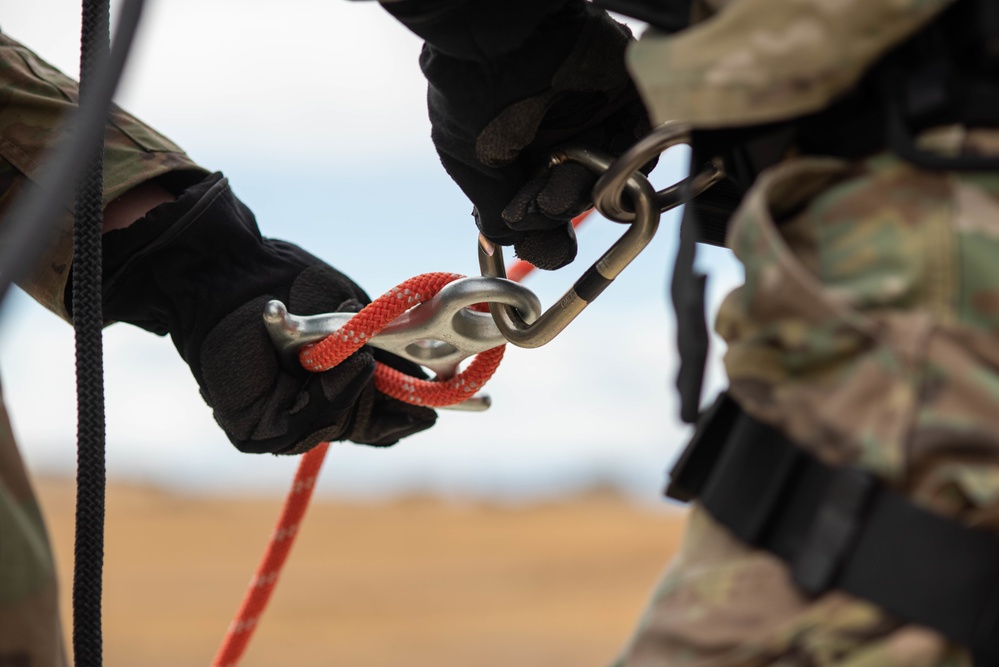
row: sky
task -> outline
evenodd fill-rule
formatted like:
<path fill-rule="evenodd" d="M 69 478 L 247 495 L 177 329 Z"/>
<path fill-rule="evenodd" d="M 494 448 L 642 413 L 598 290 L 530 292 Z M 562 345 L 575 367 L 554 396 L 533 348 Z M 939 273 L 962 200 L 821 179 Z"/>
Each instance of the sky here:
<path fill-rule="evenodd" d="M 374 296 L 413 275 L 435 270 L 477 274 L 472 206 L 442 170 L 431 143 L 425 105 L 425 84 L 416 62 L 421 43 L 372 3 L 340 0 L 172 0 L 148 2 L 134 51 L 116 101 L 185 148 L 198 163 L 226 173 L 236 193 L 253 209 L 264 234 L 298 243 L 351 276 Z M 641 501 L 657 502 L 666 467 L 677 456 L 689 430 L 679 422 L 672 384 L 677 362 L 667 289 L 679 216 L 664 214 L 657 238 L 623 275 L 559 337 L 542 349 L 524 350 L 509 346 L 503 365 L 487 387 L 494 405 L 487 413 L 442 412 L 437 426 L 386 450 L 342 444 L 332 447 L 318 489 L 325 495 L 374 499 L 412 493 L 518 501 L 552 497 L 598 485 L 614 485 Z M 120 323 L 105 330 L 109 476 L 202 493 L 282 493 L 291 481 L 296 459 L 240 454 L 227 442 L 170 341 Z M 37 473 L 72 474 L 75 463 L 75 401 L 72 329 L 16 291 L 0 312 L 0 376 L 16 434 L 29 467 Z M 3 1 L 0 28 L 73 77 L 78 73 L 79 7 L 63 0 Z M 580 258 L 568 268 L 527 280 L 547 307 L 620 235 L 621 227 L 593 216 L 580 231 Z M 698 263 L 709 275 L 709 312 L 739 280 L 741 268 L 726 249 L 702 249 Z M 664 156 L 651 179 L 660 188 L 686 175 L 687 153 L 680 147 Z M 714 340 L 706 399 L 723 385 L 720 341 Z"/>

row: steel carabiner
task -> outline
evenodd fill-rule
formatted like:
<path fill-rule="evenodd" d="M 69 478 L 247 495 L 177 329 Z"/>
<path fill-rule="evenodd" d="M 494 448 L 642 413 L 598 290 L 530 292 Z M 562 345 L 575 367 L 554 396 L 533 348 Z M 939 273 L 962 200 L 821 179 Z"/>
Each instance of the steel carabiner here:
<path fill-rule="evenodd" d="M 649 243 L 657 230 L 660 217 L 654 189 L 644 175 L 636 172 L 625 184 L 635 206 L 634 220 L 623 234 L 601 258 L 588 269 L 562 297 L 559 301 L 541 314 L 533 323 L 528 321 L 514 308 L 500 304 L 490 304 L 490 310 L 499 330 L 508 341 L 520 347 L 537 348 L 549 342 L 562 331 L 594 300 Z M 506 277 L 502 249 L 480 237 L 478 251 L 480 268 L 484 276 Z M 585 149 L 569 149 L 564 152 L 564 159 L 577 162 L 595 172 L 602 173 L 609 169 L 613 159 L 603 154 Z"/>
<path fill-rule="evenodd" d="M 545 345 L 567 327 L 624 269 L 650 242 L 657 230 L 661 213 L 671 209 L 709 188 L 725 176 L 720 161 L 714 159 L 698 173 L 657 192 L 639 169 L 653 157 L 670 147 L 690 142 L 690 130 L 686 126 L 667 123 L 657 128 L 616 159 L 599 152 L 583 148 L 567 148 L 552 156 L 552 165 L 572 160 L 601 175 L 593 191 L 594 207 L 612 221 L 630 223 L 626 232 L 576 282 L 560 299 L 533 322 L 528 322 L 511 306 L 491 303 L 490 310 L 499 329 L 509 342 L 520 347 L 533 348 Z M 502 249 L 480 235 L 478 249 L 479 264 L 483 276 L 506 278 Z M 627 208 L 622 201 L 626 191 L 634 209 Z"/>

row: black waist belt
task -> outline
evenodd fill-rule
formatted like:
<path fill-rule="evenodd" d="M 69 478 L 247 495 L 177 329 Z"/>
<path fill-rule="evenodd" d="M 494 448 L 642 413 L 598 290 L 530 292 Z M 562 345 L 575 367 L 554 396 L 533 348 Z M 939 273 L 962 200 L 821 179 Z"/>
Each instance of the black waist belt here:
<path fill-rule="evenodd" d="M 769 551 L 786 561 L 797 584 L 812 597 L 834 588 L 871 602 L 903 620 L 930 627 L 971 650 L 977 667 L 999 664 L 999 537 L 927 511 L 881 485 L 871 473 L 853 468 L 835 468 L 824 464 L 773 429 L 744 414 L 724 393 L 700 424 L 696 435 L 672 471 L 667 496 L 684 501 L 696 498 L 721 523 L 747 544 Z"/>

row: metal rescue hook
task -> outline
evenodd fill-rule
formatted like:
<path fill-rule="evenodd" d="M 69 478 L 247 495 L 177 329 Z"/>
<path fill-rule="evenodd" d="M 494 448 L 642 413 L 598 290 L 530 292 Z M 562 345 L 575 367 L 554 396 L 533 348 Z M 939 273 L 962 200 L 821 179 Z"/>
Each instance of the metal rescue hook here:
<path fill-rule="evenodd" d="M 447 284 L 433 297 L 402 314 L 368 340 L 367 344 L 394 354 L 431 370 L 440 379 L 447 379 L 456 375 L 460 363 L 471 356 L 507 343 L 490 314 L 472 310 L 467 307 L 480 303 L 501 303 L 518 313 L 520 317 L 533 322 L 541 312 L 541 303 L 532 291 L 514 282 L 502 278 L 484 277 L 466 277 Z M 305 316 L 291 314 L 280 300 L 272 300 L 267 304 L 263 317 L 269 334 L 285 363 L 297 365 L 299 349 L 307 344 L 319 342 L 345 326 L 356 313 L 342 312 Z M 488 407 L 488 400 L 473 398 L 452 407 L 467 410 L 480 410 Z"/>
<path fill-rule="evenodd" d="M 552 157 L 553 163 L 569 161 L 576 162 L 601 175 L 594 189 L 593 198 L 596 209 L 613 221 L 630 223 L 626 231 L 602 257 L 585 272 L 558 302 L 545 311 L 532 323 L 523 319 L 515 309 L 498 303 L 489 305 L 497 326 L 508 341 L 520 347 L 535 348 L 550 342 L 602 292 L 649 243 L 657 230 L 661 212 L 674 208 L 690 197 L 702 192 L 722 178 L 724 174 L 719 163 L 712 162 L 696 175 L 657 192 L 639 169 L 653 157 L 671 146 L 689 142 L 689 130 L 684 126 L 666 124 L 658 128 L 616 160 L 599 152 L 581 148 L 566 149 Z M 506 277 L 506 272 L 501 248 L 492 244 L 480 236 L 478 251 L 480 268 L 483 276 Z M 622 197 L 626 191 L 633 208 L 627 208 Z"/>

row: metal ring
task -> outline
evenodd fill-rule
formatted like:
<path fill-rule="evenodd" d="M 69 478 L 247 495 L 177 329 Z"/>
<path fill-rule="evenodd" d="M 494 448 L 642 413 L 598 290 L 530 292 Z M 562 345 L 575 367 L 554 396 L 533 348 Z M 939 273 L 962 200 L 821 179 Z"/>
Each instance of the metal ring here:
<path fill-rule="evenodd" d="M 726 176 L 721 158 L 715 158 L 703 166 L 700 172 L 674 184 L 656 192 L 656 197 L 660 212 L 664 212 L 683 204 L 707 190 Z"/>
<path fill-rule="evenodd" d="M 593 191 L 594 205 L 599 212 L 609 219 L 624 222 L 628 222 L 635 219 L 635 211 L 625 206 L 622 197 L 629 179 L 647 162 L 669 148 L 677 145 L 690 143 L 691 128 L 685 124 L 668 122 L 656 128 L 630 148 L 609 166 L 606 172 L 598 179 Z M 683 197 L 675 197 L 675 203 L 671 203 L 670 208 L 682 203 Z M 682 184 L 672 186 L 678 193 Z M 668 188 L 663 191 L 664 196 L 668 196 Z"/>

